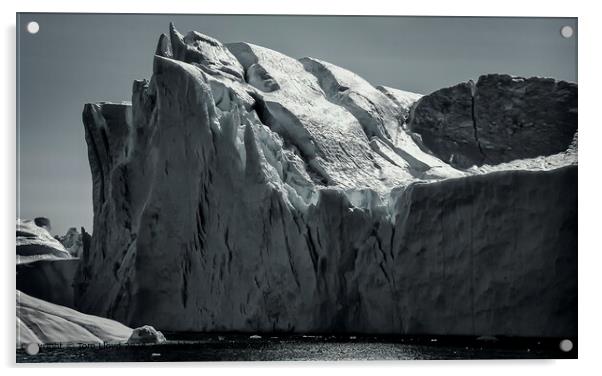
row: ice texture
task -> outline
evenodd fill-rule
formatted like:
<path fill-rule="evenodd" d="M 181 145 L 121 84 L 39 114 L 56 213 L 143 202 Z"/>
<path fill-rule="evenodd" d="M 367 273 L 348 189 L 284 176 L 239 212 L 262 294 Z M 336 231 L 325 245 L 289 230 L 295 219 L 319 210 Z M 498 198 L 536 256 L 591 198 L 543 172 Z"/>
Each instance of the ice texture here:
<path fill-rule="evenodd" d="M 33 220 L 27 220 L 17 219 L 16 228 L 16 246 L 17 264 L 33 262 L 38 260 L 53 259 L 68 259 L 72 258 L 71 254 L 66 250 L 62 243 L 53 237 L 48 231 L 47 227 L 38 226 Z"/>
<path fill-rule="evenodd" d="M 436 155 L 455 166 L 464 167 L 479 166 L 485 164 L 498 164 L 518 159 L 533 158 L 555 154 L 565 151 L 570 145 L 577 130 L 577 84 L 536 77 L 524 78 L 498 74 L 482 75 L 475 84 L 471 81 L 437 91 L 420 99 L 412 112 L 409 124 L 411 130 L 420 134 L 425 145 Z"/>
<path fill-rule="evenodd" d="M 576 336 L 577 184 L 576 145 L 558 151 L 556 116 L 563 117 L 575 110 L 563 101 L 556 101 L 545 132 L 537 132 L 538 142 L 555 146 L 527 153 L 514 144 L 533 143 L 534 133 L 526 131 L 506 144 L 505 128 L 490 126 L 482 138 L 496 149 L 495 159 L 481 159 L 474 135 L 471 84 L 462 84 L 437 95 L 423 96 L 383 86 L 376 87 L 350 71 L 313 58 L 294 59 L 273 50 L 248 43 L 224 44 L 194 31 L 183 37 L 171 24 L 170 33 L 159 38 L 151 79 L 134 82 L 131 103 L 91 103 L 84 106 L 83 116 L 93 181 L 94 230 L 89 251 L 84 251 L 76 283 L 76 306 L 82 311 L 112 318 L 134 327 L 146 324 L 168 331 L 433 334 L 534 336 Z M 545 112 L 550 104 L 540 98 L 570 84 L 538 85 L 537 100 L 529 102 L 535 115 Z M 513 101 L 516 87 L 501 76 L 497 102 Z M 446 105 L 445 126 L 438 125 L 441 104 Z M 491 107 L 484 88 L 479 109 Z M 489 117 L 504 118 L 504 112 L 491 110 Z M 497 152 L 509 146 L 517 153 Z M 485 77 L 487 83 L 499 76 Z"/>
<path fill-rule="evenodd" d="M 121 343 L 127 341 L 132 333 L 131 329 L 115 321 L 100 317 L 83 314 L 72 309 L 40 300 L 17 290 L 16 295 L 16 341 L 17 347 L 31 343 L 42 344 L 94 344 Z"/>
<path fill-rule="evenodd" d="M 134 329 L 130 337 L 127 342 L 129 344 L 157 344 L 161 343 L 166 342 L 166 338 L 162 333 L 151 326 L 146 325 L 139 328 Z"/>

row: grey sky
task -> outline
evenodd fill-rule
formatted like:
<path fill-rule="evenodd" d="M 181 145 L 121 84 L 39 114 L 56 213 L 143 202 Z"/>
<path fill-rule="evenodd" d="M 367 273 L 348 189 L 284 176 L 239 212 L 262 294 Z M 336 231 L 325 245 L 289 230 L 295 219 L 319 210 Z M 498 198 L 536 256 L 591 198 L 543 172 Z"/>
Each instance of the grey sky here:
<path fill-rule="evenodd" d="M 160 33 L 168 31 L 168 22 L 173 21 L 181 32 L 196 30 L 225 42 L 245 41 L 271 48 L 294 57 L 314 56 L 354 71 L 375 85 L 381 84 L 405 90 L 425 93 L 488 73 L 507 73 L 523 76 L 545 76 L 577 82 L 576 35 L 571 39 L 563 39 L 558 31 L 564 25 L 578 26 L 575 19 L 383 17 L 245 16 L 49 14 L 22 14 L 18 17 L 19 121 L 19 217 L 47 216 L 51 219 L 54 233 L 64 234 L 68 227 L 84 225 L 89 232 L 92 227 L 91 179 L 81 117 L 82 106 L 85 102 L 130 100 L 132 80 L 151 77 L 153 51 Z M 35 36 L 25 33 L 25 26 L 31 19 L 40 23 L 40 30 Z"/>

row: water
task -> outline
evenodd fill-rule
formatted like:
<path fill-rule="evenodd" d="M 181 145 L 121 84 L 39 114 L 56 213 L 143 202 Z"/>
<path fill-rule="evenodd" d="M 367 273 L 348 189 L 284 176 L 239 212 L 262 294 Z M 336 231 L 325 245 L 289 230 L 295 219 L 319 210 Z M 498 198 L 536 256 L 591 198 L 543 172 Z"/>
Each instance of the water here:
<path fill-rule="evenodd" d="M 42 362 L 130 362 L 181 361 L 303 361 L 368 360 L 444 359 L 526 359 L 577 358 L 577 348 L 568 353 L 562 352 L 558 346 L 560 339 L 501 339 L 494 342 L 478 341 L 473 338 L 451 337 L 386 337 L 322 336 L 293 336 L 263 337 L 255 340 L 246 335 L 208 335 L 171 333 L 166 335 L 169 341 L 160 345 L 115 345 L 74 347 L 42 346 L 39 353 L 35 355 L 27 355 L 22 349 L 17 350 L 17 363 Z"/>

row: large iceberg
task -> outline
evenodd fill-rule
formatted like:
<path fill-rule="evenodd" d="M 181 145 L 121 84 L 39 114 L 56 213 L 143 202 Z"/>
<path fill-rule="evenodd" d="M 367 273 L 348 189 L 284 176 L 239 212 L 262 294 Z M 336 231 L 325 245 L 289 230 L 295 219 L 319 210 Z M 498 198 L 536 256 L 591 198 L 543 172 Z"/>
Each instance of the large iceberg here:
<path fill-rule="evenodd" d="M 532 91 L 515 86 L 531 80 L 486 75 L 479 80 L 480 147 L 488 150 L 486 159 L 475 144 L 474 90 L 470 83 L 446 93 L 423 96 L 383 86 L 376 87 L 348 70 L 314 58 L 295 59 L 275 51 L 248 43 L 225 44 L 194 31 L 183 36 L 171 24 L 169 35 L 161 35 L 155 54 L 152 79 L 134 82 L 131 103 L 86 103 L 83 116 L 93 181 L 94 230 L 90 250 L 84 250 L 76 283 L 76 305 L 79 310 L 116 319 L 132 327 L 147 324 L 169 331 L 308 332 L 546 336 L 575 336 L 577 327 L 577 181 L 576 116 L 573 98 L 554 100 L 557 93 L 576 96 L 576 84 L 545 80 L 534 95 L 552 100 L 530 100 Z M 511 124 L 517 138 L 506 136 L 504 113 L 485 94 L 493 87 L 502 92 L 494 100 L 532 111 L 534 115 Z M 493 127 L 481 123 L 500 118 L 503 122 Z M 522 147 L 523 143 L 542 144 L 541 148 Z M 520 125 L 536 130 L 514 130 Z M 544 112 L 545 125 L 537 123 Z"/>

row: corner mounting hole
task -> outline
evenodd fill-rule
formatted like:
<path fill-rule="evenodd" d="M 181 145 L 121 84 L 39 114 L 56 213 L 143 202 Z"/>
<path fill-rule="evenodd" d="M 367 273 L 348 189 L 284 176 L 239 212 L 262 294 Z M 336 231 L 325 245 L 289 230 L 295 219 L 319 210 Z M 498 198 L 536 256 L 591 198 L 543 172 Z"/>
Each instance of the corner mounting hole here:
<path fill-rule="evenodd" d="M 34 355 L 38 354 L 39 350 L 39 345 L 36 343 L 30 343 L 24 346 L 24 348 L 25 352 L 29 355 Z"/>
<path fill-rule="evenodd" d="M 28 32 L 31 34 L 35 34 L 39 31 L 39 27 L 40 28 L 38 23 L 34 21 L 32 21 L 28 23 L 26 27 Z"/>
<path fill-rule="evenodd" d="M 572 27 L 570 26 L 563 26 L 560 31 L 560 32 L 562 36 L 563 37 L 567 39 L 572 37 L 574 32 Z"/>
<path fill-rule="evenodd" d="M 562 352 L 569 352 L 573 349 L 573 345 L 572 341 L 568 339 L 565 339 L 560 342 L 559 346 Z"/>

